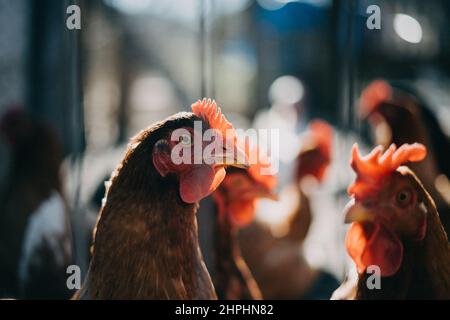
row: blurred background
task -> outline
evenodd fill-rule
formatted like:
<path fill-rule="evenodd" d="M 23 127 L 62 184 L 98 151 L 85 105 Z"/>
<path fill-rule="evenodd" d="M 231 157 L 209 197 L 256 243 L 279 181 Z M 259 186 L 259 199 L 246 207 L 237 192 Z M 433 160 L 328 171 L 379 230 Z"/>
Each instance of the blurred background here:
<path fill-rule="evenodd" d="M 280 128 L 280 167 L 278 187 L 280 192 L 293 181 L 294 162 L 301 147 L 301 137 L 311 119 L 322 118 L 334 127 L 333 160 L 325 181 L 311 196 L 314 218 L 306 240 L 300 249 L 311 266 L 324 269 L 341 281 L 349 265 L 343 242 L 345 228 L 342 222 L 342 210 L 348 198 L 345 190 L 354 177 L 348 164 L 351 145 L 357 140 L 365 151 L 373 145 L 374 137 L 368 124 L 359 117 L 358 104 L 360 93 L 372 80 L 380 78 L 410 87 L 427 103 L 447 136 L 450 132 L 450 2 L 445 0 L 360 0 L 98 0 L 94 1 L 42 0 L 0 0 L 0 117 L 12 110 L 25 110 L 30 116 L 28 126 L 20 122 L 11 129 L 26 130 L 34 120 L 44 123 L 58 144 L 58 160 L 53 163 L 45 159 L 39 173 L 57 170 L 62 199 L 69 217 L 70 237 L 68 241 L 76 262 L 85 273 L 89 260 L 87 247 L 104 192 L 103 183 L 120 160 L 130 137 L 150 124 L 176 112 L 189 109 L 191 103 L 204 96 L 215 98 L 236 128 Z M 9 179 L 15 165 L 13 145 L 3 136 L 0 140 L 0 191 L 10 199 L 12 194 L 22 200 L 27 194 L 11 188 Z M 287 200 L 278 202 L 260 201 L 257 218 L 274 225 L 281 224 L 293 202 Z M 70 30 L 66 27 L 67 7 L 74 4 L 81 8 L 81 30 Z M 366 10 L 371 4 L 381 7 L 381 29 L 367 29 L 366 22 L 370 15 Z M 51 143 L 36 130 L 32 144 L 49 155 Z M 28 161 L 34 161 L 30 150 L 21 155 Z M 11 241 L 3 234 L 2 241 Z"/>

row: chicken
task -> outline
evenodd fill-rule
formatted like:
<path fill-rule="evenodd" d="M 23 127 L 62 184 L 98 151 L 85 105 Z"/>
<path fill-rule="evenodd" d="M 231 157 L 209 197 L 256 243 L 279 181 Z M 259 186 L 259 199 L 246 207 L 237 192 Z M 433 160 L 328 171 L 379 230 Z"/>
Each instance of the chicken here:
<path fill-rule="evenodd" d="M 357 176 L 355 181 L 347 190 L 353 197 L 345 210 L 345 221 L 351 224 L 346 236 L 345 242 L 348 253 L 355 263 L 359 274 L 353 298 L 360 299 L 450 299 L 450 247 L 433 200 L 420 181 L 410 169 L 403 164 L 422 161 L 426 156 L 426 149 L 422 144 L 415 143 L 405 144 L 398 148 L 393 144 L 383 153 L 383 149 L 380 145 L 365 157 L 360 157 L 357 145 L 353 146 L 351 165 Z M 379 268 L 381 285 L 379 289 L 368 287 L 368 281 L 373 272 L 368 271 L 371 265 Z"/>
<path fill-rule="evenodd" d="M 192 113 L 178 113 L 138 133 L 132 140 L 123 160 L 112 174 L 95 230 L 92 257 L 87 276 L 81 290 L 73 297 L 83 299 L 215 299 L 216 295 L 199 248 L 196 217 L 198 202 L 216 189 L 225 177 L 225 167 L 229 165 L 243 167 L 248 167 L 246 155 L 236 146 L 234 128 L 226 119 L 215 103 L 205 99 L 192 105 Z M 213 141 L 207 138 L 207 133 L 212 133 Z M 202 128 L 206 130 L 203 137 Z"/>
<path fill-rule="evenodd" d="M 425 145 L 428 151 L 428 156 L 423 162 L 410 164 L 410 168 L 417 175 L 433 198 L 441 215 L 442 222 L 448 234 L 450 230 L 450 184 L 448 180 L 450 176 L 449 164 L 450 160 L 450 141 L 441 128 L 437 119 L 419 96 L 392 86 L 384 80 L 375 80 L 363 92 L 360 99 L 361 115 L 369 120 L 375 132 L 376 143 L 386 148 L 392 143 L 399 145 L 417 142 Z"/>
<path fill-rule="evenodd" d="M 324 120 L 313 120 L 309 125 L 309 129 L 303 140 L 303 145 L 297 159 L 297 165 L 295 174 L 296 180 L 295 188 L 299 199 L 298 204 L 288 220 L 288 230 L 286 234 L 280 237 L 274 236 L 269 226 L 258 220 L 240 232 L 239 241 L 244 259 L 247 263 L 259 286 L 265 299 L 304 299 L 328 298 L 332 291 L 339 285 L 336 279 L 327 273 L 311 267 L 303 255 L 301 248 L 306 237 L 312 220 L 312 210 L 310 206 L 308 193 L 304 190 L 306 184 L 304 182 L 311 178 L 319 182 L 323 181 L 327 169 L 331 161 L 333 130 Z"/>
<path fill-rule="evenodd" d="M 312 214 L 309 197 L 304 189 L 303 183 L 306 179 L 313 178 L 320 183 L 324 181 L 326 172 L 332 160 L 332 155 L 333 129 L 328 123 L 322 120 L 314 120 L 309 123 L 309 129 L 306 135 L 303 139 L 303 145 L 297 159 L 297 165 L 295 174 L 297 187 L 300 200 L 296 209 L 290 220 L 287 238 L 302 243 L 305 239 L 312 221 Z"/>
<path fill-rule="evenodd" d="M 206 260 L 208 268 L 211 272 L 213 282 L 219 299 L 248 300 L 262 299 L 261 293 L 246 264 L 241 255 L 237 237 L 238 229 L 250 223 L 254 219 L 257 199 L 265 197 L 276 200 L 276 196 L 273 192 L 276 182 L 276 176 L 262 174 L 261 168 L 268 164 L 259 153 L 257 149 L 253 148 L 248 158 L 255 160 L 248 170 L 233 168 L 227 171 L 227 175 L 223 182 L 212 195 L 214 203 L 213 207 L 215 220 L 210 223 L 214 225 L 212 239 L 214 244 L 210 254 L 211 258 Z M 202 224 L 199 229 L 210 227 L 208 224 Z M 244 146 L 246 152 L 249 147 Z M 201 212 L 204 207 L 201 203 Z"/>
<path fill-rule="evenodd" d="M 71 238 L 67 204 L 61 186 L 59 171 L 62 160 L 62 146 L 55 132 L 45 123 L 34 118 L 18 106 L 7 111 L 0 121 L 0 136 L 7 143 L 10 153 L 9 170 L 4 189 L 0 195 L 0 297 L 33 299 L 40 298 L 64 299 L 70 297 L 70 292 L 66 285 L 66 269 L 73 261 L 71 251 Z"/>

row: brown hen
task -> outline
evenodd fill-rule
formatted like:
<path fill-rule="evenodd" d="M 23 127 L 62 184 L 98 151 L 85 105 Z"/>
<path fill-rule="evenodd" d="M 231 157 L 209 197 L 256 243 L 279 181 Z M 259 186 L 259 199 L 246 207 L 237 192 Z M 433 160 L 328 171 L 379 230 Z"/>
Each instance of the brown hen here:
<path fill-rule="evenodd" d="M 409 168 L 401 165 L 410 162 L 422 161 L 426 155 L 426 148 L 422 144 L 405 145 L 397 149 L 393 144 L 384 154 L 381 146 L 362 159 L 355 145 L 352 152 L 352 166 L 357 175 L 356 181 L 349 187 L 349 192 L 354 198 L 346 208 L 346 222 L 353 222 L 346 236 L 347 250 L 357 266 L 359 276 L 354 291 L 354 296 L 347 298 L 364 299 L 450 299 L 450 246 L 433 200 L 418 178 Z M 368 272 L 368 268 L 374 266 L 379 269 L 380 281 L 380 288 L 371 288 L 367 282 L 374 272 Z"/>
<path fill-rule="evenodd" d="M 191 106 L 194 113 L 179 113 L 148 128 L 137 135 L 131 142 L 124 158 L 111 177 L 111 184 L 105 195 L 105 201 L 98 220 L 94 237 L 93 254 L 87 277 L 82 289 L 74 298 L 91 299 L 215 299 L 216 295 L 200 251 L 198 241 L 196 215 L 199 201 L 215 190 L 225 177 L 224 167 L 228 165 L 246 166 L 246 155 L 235 146 L 234 129 L 221 113 L 215 102 L 203 100 Z M 212 145 L 215 152 L 204 158 L 203 150 L 211 143 L 205 141 L 194 122 L 200 123 L 204 129 L 212 129 L 216 138 Z M 188 155 L 188 162 L 183 161 L 179 163 L 173 159 L 173 149 L 179 147 L 179 155 Z M 200 163 L 196 165 L 195 156 L 200 156 Z M 194 146 L 198 141 L 201 150 Z"/>

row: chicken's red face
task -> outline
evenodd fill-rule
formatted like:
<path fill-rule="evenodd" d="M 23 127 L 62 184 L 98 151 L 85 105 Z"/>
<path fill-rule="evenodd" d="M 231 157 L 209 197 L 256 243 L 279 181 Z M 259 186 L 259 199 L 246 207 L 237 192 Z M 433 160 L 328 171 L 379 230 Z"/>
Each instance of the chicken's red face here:
<path fill-rule="evenodd" d="M 248 224 L 253 220 L 255 213 L 256 203 L 259 198 L 267 198 L 276 200 L 277 196 L 273 193 L 271 188 L 269 185 L 258 182 L 252 178 L 248 171 L 240 169 L 236 169 L 229 172 L 218 190 L 213 195 L 216 202 L 222 208 L 219 208 L 219 214 L 224 214 L 230 220 L 232 224 L 242 227 Z"/>
<path fill-rule="evenodd" d="M 199 131 L 194 125 L 175 129 L 168 133 L 166 137 L 156 142 L 153 148 L 153 164 L 160 175 L 164 177 L 170 174 L 176 175 L 179 179 L 179 190 L 181 199 L 187 203 L 196 203 L 211 193 L 218 187 L 225 177 L 225 167 L 232 166 L 248 168 L 247 159 L 245 154 L 236 144 L 234 140 L 234 129 L 221 113 L 215 102 L 203 100 L 193 105 L 192 109 L 204 128 L 211 129 L 214 134 L 212 139 L 205 139 L 204 133 Z"/>
<path fill-rule="evenodd" d="M 404 145 L 397 150 L 394 144 L 383 154 L 381 148 L 377 148 L 368 156 L 361 158 L 355 145 L 353 149 L 352 167 L 357 173 L 356 181 L 349 187 L 349 193 L 355 197 L 347 206 L 345 221 L 352 224 L 346 236 L 346 246 L 348 252 L 355 262 L 360 273 L 364 272 L 368 266 L 373 265 L 380 267 L 382 276 L 391 276 L 399 270 L 403 257 L 403 241 L 422 241 L 426 234 L 426 215 L 427 211 L 422 201 L 417 181 L 408 168 L 399 166 L 409 161 L 420 161 L 426 156 L 426 148 L 418 143 L 412 145 Z"/>
<path fill-rule="evenodd" d="M 333 138 L 333 129 L 328 123 L 322 120 L 313 120 L 309 125 L 309 131 L 304 139 L 304 145 L 297 159 L 297 169 L 296 173 L 297 181 L 302 181 L 300 180 L 307 176 L 312 176 L 320 182 L 323 181 L 326 172 L 331 162 Z"/>

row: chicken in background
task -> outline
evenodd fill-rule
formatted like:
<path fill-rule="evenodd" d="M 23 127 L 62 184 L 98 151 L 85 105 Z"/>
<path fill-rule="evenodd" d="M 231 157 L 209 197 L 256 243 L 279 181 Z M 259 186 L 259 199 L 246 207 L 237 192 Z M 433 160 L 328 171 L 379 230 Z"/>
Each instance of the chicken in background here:
<path fill-rule="evenodd" d="M 0 196 L 0 297 L 31 299 L 64 299 L 70 297 L 70 292 L 66 285 L 66 267 L 72 263 L 70 228 L 67 203 L 61 187 L 60 168 L 62 160 L 62 147 L 57 135 L 47 124 L 34 118 L 18 106 L 8 110 L 0 120 L 0 135 L 9 147 L 11 154 L 7 178 Z"/>
<path fill-rule="evenodd" d="M 244 259 L 247 263 L 259 286 L 265 299 L 328 299 L 340 283 L 330 274 L 324 271 L 311 267 L 304 256 L 302 250 L 302 245 L 307 235 L 312 219 L 312 210 L 310 206 L 308 193 L 315 187 L 311 185 L 323 182 L 326 171 L 331 161 L 333 131 L 330 125 L 321 120 L 314 120 L 309 123 L 309 130 L 303 139 L 301 150 L 297 158 L 296 179 L 295 189 L 298 199 L 296 209 L 291 213 L 287 223 L 288 229 L 283 236 L 275 236 L 270 226 L 261 221 L 256 221 L 248 227 L 242 230 L 239 235 L 239 241 Z M 314 180 L 318 183 L 309 183 Z"/>
<path fill-rule="evenodd" d="M 249 146 L 245 146 L 244 148 L 249 157 L 251 165 L 250 169 L 229 168 L 224 181 L 212 195 L 213 206 L 203 203 L 211 200 L 206 198 L 200 205 L 200 213 L 202 217 L 211 216 L 211 212 L 203 212 L 209 210 L 213 211 L 213 219 L 209 218 L 209 222 L 200 218 L 199 229 L 201 236 L 202 251 L 204 252 L 207 267 L 210 272 L 219 299 L 236 300 L 251 300 L 262 299 L 261 293 L 258 286 L 241 255 L 237 237 L 238 229 L 248 225 L 254 219 L 257 200 L 261 198 L 278 199 L 273 191 L 277 181 L 276 177 L 272 175 L 264 175 L 262 170 L 268 163 L 264 160 L 256 147 L 247 153 Z"/>
<path fill-rule="evenodd" d="M 357 145 L 353 146 L 351 165 L 357 176 L 355 181 L 347 190 L 353 198 L 345 209 L 345 222 L 352 223 L 345 239 L 347 251 L 356 264 L 359 275 L 356 283 L 350 291 L 349 282 L 344 283 L 346 293 L 352 291 L 353 295 L 342 295 L 343 288 L 338 289 L 333 298 L 358 299 L 450 299 L 450 248 L 447 236 L 440 220 L 438 212 L 432 198 L 415 174 L 403 164 L 422 161 L 426 156 L 426 149 L 423 145 L 416 143 L 411 145 L 405 144 L 398 148 L 393 144 L 383 154 L 383 147 L 379 146 L 364 158 L 360 156 Z M 381 278 L 381 288 L 376 289 L 367 287 L 367 280 L 374 272 L 367 272 L 370 265 L 379 267 Z"/>
<path fill-rule="evenodd" d="M 237 147 L 234 128 L 226 119 L 214 102 L 205 99 L 192 105 L 192 113 L 183 112 L 174 115 L 140 132 L 132 139 L 124 158 L 112 174 L 95 230 L 92 258 L 87 276 L 82 288 L 74 297 L 82 299 L 216 299 L 216 294 L 200 250 L 198 240 L 196 214 L 199 201 L 213 192 L 225 178 L 225 166 L 247 167 L 246 154 Z M 216 135 L 214 142 L 204 141 L 202 134 L 193 126 L 196 121 L 201 122 L 204 129 L 212 129 Z M 175 146 L 180 153 L 189 157 L 190 163 L 176 164 L 172 159 L 172 152 Z M 209 155 L 205 160 L 203 151 L 212 144 L 216 153 Z M 202 143 L 202 148 L 193 147 L 195 141 Z M 204 159 L 201 164 L 195 164 L 194 159 Z M 177 134 L 177 141 L 172 140 L 173 134 Z"/>
<path fill-rule="evenodd" d="M 296 209 L 291 217 L 289 224 L 289 230 L 286 237 L 301 244 L 305 239 L 308 233 L 312 220 L 312 213 L 308 194 L 310 186 L 311 179 L 319 184 L 324 182 L 326 172 L 331 162 L 332 158 L 333 129 L 328 123 L 322 120 L 314 120 L 309 123 L 308 130 L 302 141 L 302 147 L 296 161 L 295 182 L 300 200 Z"/>
<path fill-rule="evenodd" d="M 447 233 L 450 233 L 450 141 L 440 126 L 434 114 L 418 95 L 392 86 L 384 80 L 374 80 L 363 92 L 360 99 L 361 115 L 367 118 L 374 129 L 376 144 L 381 145 L 386 149 L 392 143 L 399 145 L 416 142 L 425 145 L 428 151 L 427 157 L 422 162 L 410 164 L 410 167 L 422 182 L 433 198 L 441 215 L 442 222 Z"/>

